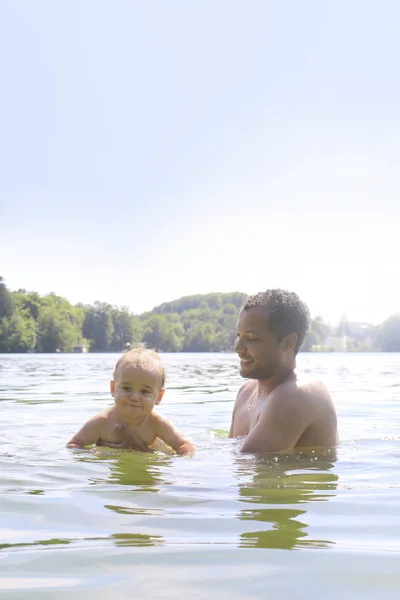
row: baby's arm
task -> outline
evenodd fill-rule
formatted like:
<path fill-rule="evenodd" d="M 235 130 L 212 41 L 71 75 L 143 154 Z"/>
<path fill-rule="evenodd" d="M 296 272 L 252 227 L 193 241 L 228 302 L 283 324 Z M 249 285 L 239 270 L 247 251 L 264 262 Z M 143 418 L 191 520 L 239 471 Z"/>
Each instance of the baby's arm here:
<path fill-rule="evenodd" d="M 157 418 L 155 430 L 157 437 L 159 438 L 169 446 L 175 450 L 180 455 L 185 455 L 194 453 L 195 449 L 191 442 L 183 436 L 183 434 L 168 421 L 164 419 L 158 414 Z"/>
<path fill-rule="evenodd" d="M 83 426 L 73 437 L 68 443 L 67 446 L 69 448 L 82 448 L 91 445 L 95 443 L 100 439 L 106 418 L 103 413 L 99 413 L 87 421 Z"/>

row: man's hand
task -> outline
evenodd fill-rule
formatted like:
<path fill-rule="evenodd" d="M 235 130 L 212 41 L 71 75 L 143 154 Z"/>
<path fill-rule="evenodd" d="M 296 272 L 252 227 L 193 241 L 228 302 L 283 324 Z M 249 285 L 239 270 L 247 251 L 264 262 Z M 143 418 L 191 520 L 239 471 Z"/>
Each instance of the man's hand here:
<path fill-rule="evenodd" d="M 104 446 L 119 449 L 135 450 L 143 452 L 152 452 L 139 436 L 131 430 L 122 424 L 119 424 L 114 427 L 123 437 L 122 442 L 116 443 L 108 442 L 100 439 L 97 443 L 98 446 Z"/>

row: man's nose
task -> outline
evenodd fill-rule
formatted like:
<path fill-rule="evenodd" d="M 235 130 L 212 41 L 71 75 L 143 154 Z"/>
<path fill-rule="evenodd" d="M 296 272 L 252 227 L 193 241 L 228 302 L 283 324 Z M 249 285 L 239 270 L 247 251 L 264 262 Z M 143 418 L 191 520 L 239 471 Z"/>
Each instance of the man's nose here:
<path fill-rule="evenodd" d="M 243 344 L 239 336 L 235 339 L 234 343 L 233 348 L 236 353 L 240 353 L 243 346 Z"/>

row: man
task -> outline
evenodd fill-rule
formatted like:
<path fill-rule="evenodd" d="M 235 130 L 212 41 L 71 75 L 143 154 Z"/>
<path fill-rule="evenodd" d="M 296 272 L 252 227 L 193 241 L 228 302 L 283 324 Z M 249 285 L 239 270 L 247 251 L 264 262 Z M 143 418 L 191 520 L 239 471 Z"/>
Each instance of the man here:
<path fill-rule="evenodd" d="M 249 297 L 241 309 L 237 324 L 237 334 L 234 347 L 240 358 L 240 374 L 248 380 L 239 390 L 233 412 L 230 437 L 246 436 L 240 450 L 247 453 L 268 453 L 303 447 L 334 446 L 338 443 L 336 411 L 328 391 L 321 381 L 300 384 L 295 373 L 297 351 L 303 342 L 310 323 L 309 310 L 295 293 L 277 289 L 271 289 Z"/>

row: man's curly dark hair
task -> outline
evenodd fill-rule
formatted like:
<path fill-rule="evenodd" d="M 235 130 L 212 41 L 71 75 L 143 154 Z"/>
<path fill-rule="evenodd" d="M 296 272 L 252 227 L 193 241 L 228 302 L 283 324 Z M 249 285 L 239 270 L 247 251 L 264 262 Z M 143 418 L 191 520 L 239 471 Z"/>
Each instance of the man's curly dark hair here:
<path fill-rule="evenodd" d="M 260 292 L 254 295 L 248 297 L 242 307 L 245 310 L 258 306 L 265 306 L 268 310 L 269 315 L 268 324 L 271 331 L 277 334 L 278 341 L 280 341 L 287 335 L 291 333 L 296 333 L 297 337 L 297 342 L 293 353 L 297 355 L 306 335 L 310 325 L 310 315 L 309 310 L 306 304 L 302 302 L 296 293 L 280 289 L 269 289 L 264 292 Z"/>

